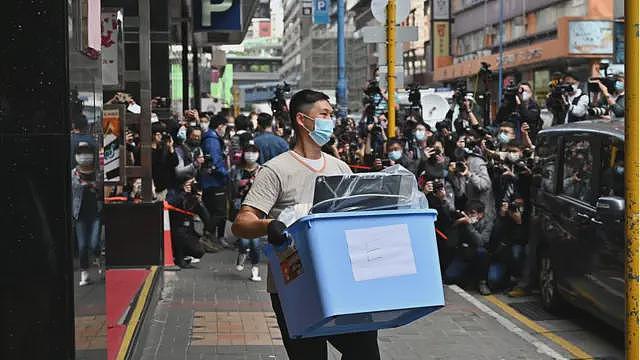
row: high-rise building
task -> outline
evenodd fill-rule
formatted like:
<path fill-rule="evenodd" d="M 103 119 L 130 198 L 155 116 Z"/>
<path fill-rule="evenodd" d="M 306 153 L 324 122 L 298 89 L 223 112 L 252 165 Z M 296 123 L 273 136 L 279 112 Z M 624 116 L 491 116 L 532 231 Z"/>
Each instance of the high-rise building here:
<path fill-rule="evenodd" d="M 283 64 L 281 71 L 281 77 L 296 89 L 310 88 L 327 92 L 334 101 L 337 82 L 337 20 L 335 16 L 331 16 L 331 23 L 327 25 L 313 25 L 311 9 L 312 1 L 283 0 L 284 13 Z M 361 108 L 361 89 L 366 84 L 361 81 L 367 70 L 356 60 L 366 56 L 364 49 L 361 45 L 361 40 L 357 38 L 352 18 L 348 18 L 345 28 L 346 46 L 346 70 L 348 90 L 349 109 L 356 111 Z M 333 2 L 331 12 L 335 15 L 337 3 Z"/>

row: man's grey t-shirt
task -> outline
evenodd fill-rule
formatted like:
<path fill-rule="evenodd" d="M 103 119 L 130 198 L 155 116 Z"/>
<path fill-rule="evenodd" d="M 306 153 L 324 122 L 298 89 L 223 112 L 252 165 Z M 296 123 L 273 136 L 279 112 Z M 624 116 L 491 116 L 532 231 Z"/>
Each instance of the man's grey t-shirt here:
<path fill-rule="evenodd" d="M 267 162 L 259 172 L 256 177 L 250 191 L 244 201 L 242 206 L 249 206 L 259 210 L 272 219 L 277 219 L 282 211 L 291 206 L 302 204 L 312 205 L 316 178 L 320 175 L 339 175 L 352 173 L 348 165 L 339 159 L 323 153 L 324 165 L 321 169 L 314 169 L 309 166 L 302 157 L 292 151 L 288 151 Z M 269 273 L 268 290 L 271 294 L 277 292 L 270 274 Z"/>

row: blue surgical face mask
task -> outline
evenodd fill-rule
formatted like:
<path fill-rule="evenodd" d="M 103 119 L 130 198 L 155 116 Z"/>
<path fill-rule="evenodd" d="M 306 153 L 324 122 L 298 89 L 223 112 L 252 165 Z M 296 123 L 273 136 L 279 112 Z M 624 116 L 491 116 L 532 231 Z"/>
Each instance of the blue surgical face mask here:
<path fill-rule="evenodd" d="M 334 128 L 334 121 L 329 118 L 318 118 L 314 119 L 304 114 L 302 115 L 314 121 L 314 130 L 312 131 L 303 126 L 305 130 L 308 131 L 311 138 L 314 142 L 320 146 L 323 146 L 329 142 L 333 134 Z"/>
<path fill-rule="evenodd" d="M 182 140 L 180 141 L 185 141 L 187 137 L 187 131 L 186 127 L 182 126 L 178 131 L 177 136 L 176 134 L 177 139 Z"/>
<path fill-rule="evenodd" d="M 620 92 L 624 91 L 624 83 L 620 81 L 616 81 L 615 86 L 616 91 Z"/>
<path fill-rule="evenodd" d="M 509 136 L 506 133 L 502 132 L 501 131 L 497 137 L 498 141 L 503 144 L 507 144 L 511 140 Z"/>
<path fill-rule="evenodd" d="M 624 167 L 622 166 L 617 166 L 616 169 L 616 173 L 619 175 L 623 175 L 624 173 Z"/>
<path fill-rule="evenodd" d="M 423 141 L 426 137 L 426 132 L 421 130 L 417 130 L 419 131 L 416 131 L 415 136 L 416 140 L 421 141 Z"/>
<path fill-rule="evenodd" d="M 401 159 L 402 155 L 402 150 L 396 150 L 388 153 L 388 155 L 389 159 L 393 161 L 397 161 Z"/>

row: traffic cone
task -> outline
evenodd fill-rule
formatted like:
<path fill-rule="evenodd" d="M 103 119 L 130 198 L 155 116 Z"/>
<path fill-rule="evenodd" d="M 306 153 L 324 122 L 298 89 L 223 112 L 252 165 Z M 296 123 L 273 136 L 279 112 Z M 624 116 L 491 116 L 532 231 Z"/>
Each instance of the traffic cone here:
<path fill-rule="evenodd" d="M 163 245 L 164 249 L 164 271 L 178 271 L 181 269 L 175 265 L 173 257 L 171 232 L 169 212 L 166 201 L 164 204 L 163 216 L 164 230 L 163 237 L 164 241 Z"/>

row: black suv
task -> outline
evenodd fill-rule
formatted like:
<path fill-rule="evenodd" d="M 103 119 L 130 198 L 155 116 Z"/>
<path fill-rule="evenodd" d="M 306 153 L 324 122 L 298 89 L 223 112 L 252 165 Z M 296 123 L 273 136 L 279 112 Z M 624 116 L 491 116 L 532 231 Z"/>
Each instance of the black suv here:
<path fill-rule="evenodd" d="M 538 135 L 536 151 L 537 162 L 532 193 L 531 241 L 538 241 L 537 251 L 538 271 L 543 306 L 548 310 L 556 310 L 565 301 L 584 309 L 619 329 L 624 328 L 624 298 L 625 294 L 624 271 L 625 240 L 624 229 L 624 122 L 618 121 L 611 122 L 593 121 L 568 124 L 543 130 Z"/>

